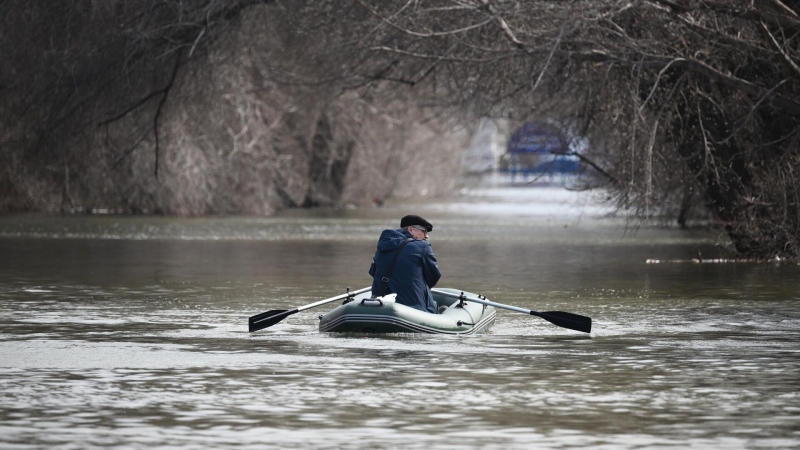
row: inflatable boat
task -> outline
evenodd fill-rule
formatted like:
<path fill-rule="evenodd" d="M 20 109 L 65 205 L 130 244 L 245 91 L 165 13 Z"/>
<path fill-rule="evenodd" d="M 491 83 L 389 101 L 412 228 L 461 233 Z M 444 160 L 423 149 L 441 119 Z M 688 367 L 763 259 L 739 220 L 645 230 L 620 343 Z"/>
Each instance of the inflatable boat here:
<path fill-rule="evenodd" d="M 418 310 L 395 302 L 394 294 L 372 299 L 369 291 L 348 299 L 344 303 L 328 313 L 320 316 L 319 331 L 324 332 L 412 333 L 449 334 L 477 334 L 487 332 L 494 323 L 496 315 L 495 307 L 469 301 L 466 297 L 477 295 L 453 289 L 436 289 L 456 295 L 448 296 L 434 292 L 434 299 L 443 311 L 439 315 Z M 464 294 L 463 299 L 453 298 Z"/>
<path fill-rule="evenodd" d="M 475 334 L 487 332 L 495 322 L 496 308 L 514 311 L 539 317 L 561 327 L 590 334 L 593 320 L 589 317 L 561 311 L 551 311 L 541 312 L 490 301 L 484 296 L 454 289 L 438 288 L 432 289 L 433 296 L 440 308 L 439 315 L 417 310 L 395 302 L 394 295 L 376 298 L 370 298 L 371 287 L 366 287 L 352 292 L 348 288 L 346 293 L 306 305 L 289 309 L 271 310 L 249 317 L 248 322 L 248 329 L 251 333 L 275 325 L 291 315 L 316 307 L 343 300 L 342 304 L 328 313 L 320 316 L 320 332 L 417 333 L 448 334 Z"/>

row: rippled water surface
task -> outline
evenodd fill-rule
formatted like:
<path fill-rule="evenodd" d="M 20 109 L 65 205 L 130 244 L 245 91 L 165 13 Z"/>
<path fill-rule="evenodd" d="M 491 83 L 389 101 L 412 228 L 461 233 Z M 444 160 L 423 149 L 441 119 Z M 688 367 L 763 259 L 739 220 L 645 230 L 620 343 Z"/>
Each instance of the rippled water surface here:
<path fill-rule="evenodd" d="M 497 199 L 474 198 L 412 206 L 399 204 L 376 210 L 292 212 L 273 218 L 168 219 L 164 218 L 9 216 L 0 218 L 0 446 L 4 448 L 534 448 L 800 448 L 800 268 L 786 264 L 645 264 L 645 259 L 684 259 L 717 256 L 713 234 L 627 227 L 622 223 L 595 218 L 601 211 L 590 206 L 559 203 L 515 194 L 503 208 Z M 539 310 L 564 310 L 593 317 L 594 331 L 587 335 L 559 328 L 534 317 L 502 310 L 490 334 L 467 337 L 319 334 L 317 316 L 333 308 L 331 304 L 301 312 L 266 330 L 248 335 L 246 317 L 267 310 L 299 306 L 370 284 L 367 272 L 378 234 L 408 212 L 419 212 L 435 224 L 431 240 L 444 275 L 439 285 L 483 293 L 493 301 Z"/>

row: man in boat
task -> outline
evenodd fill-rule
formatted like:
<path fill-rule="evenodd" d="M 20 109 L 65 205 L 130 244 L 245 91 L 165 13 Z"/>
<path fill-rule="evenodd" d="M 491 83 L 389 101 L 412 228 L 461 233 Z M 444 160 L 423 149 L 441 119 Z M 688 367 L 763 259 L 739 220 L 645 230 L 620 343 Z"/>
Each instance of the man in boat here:
<path fill-rule="evenodd" d="M 432 313 L 437 313 L 437 307 L 431 291 L 441 277 L 436 258 L 427 239 L 433 227 L 428 221 L 417 215 L 407 215 L 401 219 L 400 228 L 395 230 L 384 230 L 379 239 L 376 252 L 368 273 L 373 277 L 372 296 L 382 296 L 391 293 L 397 293 L 396 302 L 413 308 Z M 384 284 L 382 280 L 387 271 L 396 251 L 405 240 L 411 239 L 400 252 L 390 276 L 386 292 L 382 292 Z"/>

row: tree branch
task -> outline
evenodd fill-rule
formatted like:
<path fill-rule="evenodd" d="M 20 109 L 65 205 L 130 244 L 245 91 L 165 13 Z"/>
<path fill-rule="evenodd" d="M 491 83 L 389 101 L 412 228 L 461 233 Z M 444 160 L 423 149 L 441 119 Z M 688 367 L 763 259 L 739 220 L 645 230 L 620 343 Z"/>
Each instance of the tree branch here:
<path fill-rule="evenodd" d="M 154 175 L 157 179 L 158 174 L 159 158 L 159 142 L 158 125 L 163 106 L 168 98 L 169 92 L 173 86 L 179 69 L 182 55 L 182 51 L 179 51 L 175 58 L 173 69 L 169 80 L 163 91 L 163 95 L 157 107 L 157 109 L 153 119 L 153 130 L 155 141 L 155 166 Z"/>
<path fill-rule="evenodd" d="M 544 66 L 540 72 L 538 77 L 530 92 L 532 93 L 535 92 L 543 76 L 549 65 L 551 60 L 559 45 L 564 34 L 566 26 L 566 22 L 563 22 L 559 34 L 545 62 Z"/>
<path fill-rule="evenodd" d="M 97 124 L 98 128 L 100 126 L 107 125 L 120 119 L 149 101 L 151 99 L 155 97 L 164 93 L 164 88 L 154 91 L 137 101 L 127 108 L 119 113 L 109 118 L 98 123 Z"/>
<path fill-rule="evenodd" d="M 516 38 L 506 21 L 502 17 L 498 15 L 497 19 L 500 26 L 506 36 L 512 43 L 514 45 L 519 48 L 523 48 L 524 44 Z M 490 13 L 497 16 L 498 12 L 497 9 L 487 0 L 481 0 L 482 4 L 488 8 Z"/>
<path fill-rule="evenodd" d="M 782 1 L 778 0 L 771 0 L 772 3 L 777 7 L 782 10 L 789 15 L 790 15 L 794 17 L 798 17 L 798 14 L 793 10 L 783 3 Z"/>
<path fill-rule="evenodd" d="M 784 62 L 796 75 L 800 76 L 800 68 L 791 58 L 791 57 L 784 52 L 780 45 L 764 23 L 765 22 L 760 22 L 761 28 L 768 42 L 776 51 L 780 53 Z"/>
<path fill-rule="evenodd" d="M 583 155 L 577 152 L 572 151 L 570 152 L 561 153 L 561 154 L 571 156 L 575 156 L 579 158 L 583 162 L 590 166 L 609 180 L 613 184 L 620 184 L 620 181 L 615 177 L 607 172 L 603 169 L 597 164 Z"/>
<path fill-rule="evenodd" d="M 775 107 L 800 116 L 800 102 L 773 92 L 743 79 L 728 75 L 695 58 L 671 58 L 666 56 L 642 54 L 633 56 L 639 56 L 645 58 L 642 60 L 631 57 L 622 57 L 613 55 L 603 51 L 594 50 L 587 52 L 564 52 L 564 56 L 580 61 L 586 62 L 615 63 L 630 67 L 640 63 L 644 66 L 658 70 L 670 65 L 676 68 L 689 70 L 697 74 L 703 75 L 726 86 L 746 93 L 756 97 L 764 97 Z"/>
<path fill-rule="evenodd" d="M 688 12 L 702 10 L 712 11 L 732 17 L 740 18 L 754 22 L 763 22 L 789 29 L 800 29 L 800 21 L 795 14 L 794 17 L 787 15 L 773 13 L 769 11 L 761 11 L 750 8 L 739 8 L 731 6 L 730 2 L 723 2 L 708 0 L 693 2 L 687 5 L 679 4 L 673 1 L 667 0 L 648 0 L 651 2 L 667 6 L 671 9 L 680 12 Z"/>
<path fill-rule="evenodd" d="M 482 22 L 464 27 L 440 32 L 434 32 L 422 33 L 407 29 L 397 24 L 380 14 L 379 12 L 362 0 L 355 0 L 367 9 L 372 14 L 388 25 L 404 33 L 417 37 L 438 37 L 459 34 L 476 29 L 480 28 L 497 19 L 501 13 L 508 9 L 510 9 L 513 4 L 502 10 L 497 12 Z"/>

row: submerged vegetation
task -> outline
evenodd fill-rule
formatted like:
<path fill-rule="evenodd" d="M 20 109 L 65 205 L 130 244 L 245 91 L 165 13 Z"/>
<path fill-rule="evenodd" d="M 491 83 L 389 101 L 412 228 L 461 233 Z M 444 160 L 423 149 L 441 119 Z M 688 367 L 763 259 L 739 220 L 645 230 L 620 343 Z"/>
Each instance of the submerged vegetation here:
<path fill-rule="evenodd" d="M 581 154 L 589 184 L 609 189 L 618 205 L 644 218 L 669 216 L 683 224 L 701 207 L 729 234 L 735 253 L 758 258 L 800 255 L 800 9 L 793 3 L 774 0 L 529 1 L 279 1 L 75 0 L 60 2 L 9 0 L 1 4 L 0 48 L 7 57 L 0 74 L 0 210 L 67 210 L 81 206 L 190 215 L 216 213 L 267 213 L 285 206 L 335 205 L 394 195 L 445 192 L 457 183 L 459 153 L 469 136 L 469 125 L 481 116 L 503 118 L 517 124 L 552 118 L 589 143 Z"/>

